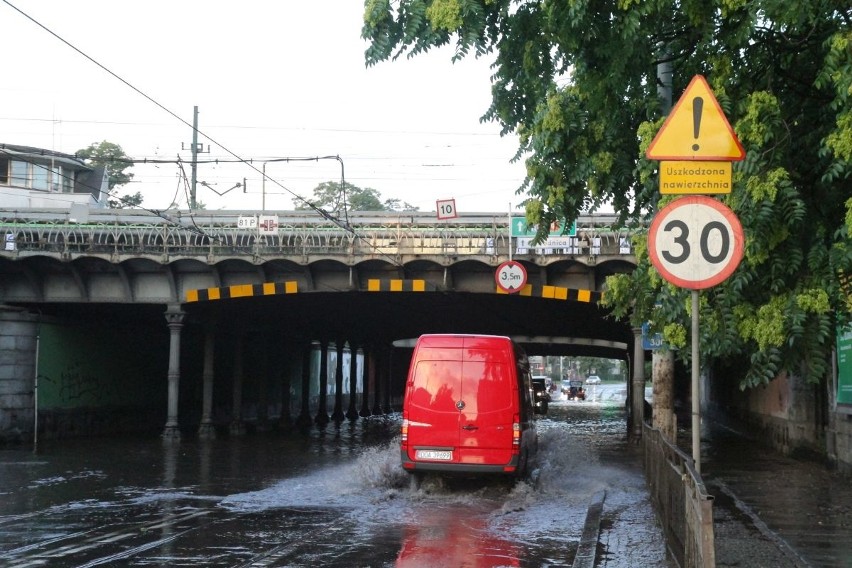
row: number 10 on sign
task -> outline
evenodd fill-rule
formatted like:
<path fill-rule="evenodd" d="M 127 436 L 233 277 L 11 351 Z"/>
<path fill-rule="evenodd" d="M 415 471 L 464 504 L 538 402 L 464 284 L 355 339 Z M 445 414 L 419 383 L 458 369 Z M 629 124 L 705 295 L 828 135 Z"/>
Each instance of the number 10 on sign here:
<path fill-rule="evenodd" d="M 458 213 L 456 208 L 454 199 L 448 199 L 446 200 L 440 200 L 436 201 L 437 213 L 437 218 L 440 219 L 458 218 Z"/>

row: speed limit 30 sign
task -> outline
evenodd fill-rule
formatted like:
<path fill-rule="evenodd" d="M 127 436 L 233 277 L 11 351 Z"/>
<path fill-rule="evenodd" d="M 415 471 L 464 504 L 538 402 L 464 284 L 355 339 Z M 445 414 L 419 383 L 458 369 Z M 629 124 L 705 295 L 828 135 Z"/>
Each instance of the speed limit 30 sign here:
<path fill-rule="evenodd" d="M 682 288 L 697 290 L 712 287 L 727 279 L 738 266 L 743 256 L 744 236 L 740 221 L 732 210 L 717 200 L 706 196 L 688 196 L 677 199 L 658 212 L 651 223 L 649 235 L 649 253 L 652 264 L 667 281 Z"/>

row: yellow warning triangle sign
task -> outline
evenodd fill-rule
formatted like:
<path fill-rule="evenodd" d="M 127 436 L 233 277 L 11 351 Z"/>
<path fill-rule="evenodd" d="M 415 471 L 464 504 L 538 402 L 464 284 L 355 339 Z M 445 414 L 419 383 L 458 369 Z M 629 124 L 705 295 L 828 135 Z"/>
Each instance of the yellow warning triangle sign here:
<path fill-rule="evenodd" d="M 646 151 L 646 157 L 653 160 L 739 161 L 745 158 L 745 152 L 703 75 L 696 75 L 689 84 Z"/>

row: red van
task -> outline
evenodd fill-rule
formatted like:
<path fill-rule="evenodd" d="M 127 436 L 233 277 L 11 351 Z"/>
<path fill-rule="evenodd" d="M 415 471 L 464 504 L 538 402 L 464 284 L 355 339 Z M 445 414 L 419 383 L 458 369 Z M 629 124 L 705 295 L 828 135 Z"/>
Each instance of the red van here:
<path fill-rule="evenodd" d="M 521 477 L 525 474 L 529 460 L 537 449 L 537 437 L 534 425 L 534 403 L 529 363 L 524 351 L 508 337 L 480 335 L 423 335 L 416 341 L 405 387 L 401 439 L 401 459 L 403 468 L 412 473 L 431 471 L 471 474 L 487 473 L 506 474 Z"/>

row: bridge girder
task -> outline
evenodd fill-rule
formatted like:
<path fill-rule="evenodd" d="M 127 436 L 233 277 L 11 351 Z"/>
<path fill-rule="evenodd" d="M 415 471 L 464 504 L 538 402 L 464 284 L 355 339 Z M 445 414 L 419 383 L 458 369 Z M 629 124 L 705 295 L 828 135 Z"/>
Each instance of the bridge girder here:
<path fill-rule="evenodd" d="M 343 333 L 360 341 L 391 340 L 436 331 L 496 333 L 538 339 L 527 342 L 538 351 L 552 353 L 596 352 L 621 353 L 620 345 L 632 342 L 629 329 L 620 323 L 608 321 L 605 311 L 596 306 L 534 298 L 518 298 L 495 294 L 494 273 L 503 257 L 479 248 L 484 235 L 448 237 L 443 233 L 434 241 L 415 238 L 403 230 L 393 240 L 378 233 L 374 240 L 392 252 L 392 247 L 432 246 L 436 251 L 419 254 L 382 252 L 381 247 L 356 254 L 321 253 L 321 249 L 338 241 L 312 237 L 320 248 L 308 254 L 277 256 L 248 255 L 241 249 L 228 250 L 222 243 L 193 235 L 191 240 L 177 240 L 176 235 L 154 241 L 141 234 L 107 242 L 81 228 L 73 239 L 56 239 L 67 247 L 62 252 L 40 248 L 42 239 L 31 239 L 31 248 L 0 255 L 0 303 L 28 306 L 60 313 L 84 313 L 96 305 L 108 310 L 118 305 L 151 307 L 155 310 L 185 302 L 188 290 L 272 282 L 295 281 L 300 292 L 293 298 L 234 300 L 234 304 L 186 308 L 199 322 L 220 311 L 224 322 L 243 318 L 257 322 L 263 328 L 282 326 L 288 321 L 299 322 L 286 332 L 301 336 L 339 338 Z M 630 255 L 543 255 L 530 253 L 514 258 L 525 266 L 530 286 L 546 286 L 602 291 L 606 276 L 634 269 Z M 424 295 L 365 295 L 370 279 L 423 279 L 434 291 Z M 162 254 L 133 253 L 134 247 L 152 247 L 152 243 L 164 247 Z M 587 341 L 560 342 L 554 338 L 579 338 Z M 455 243 L 451 251 L 446 248 L 447 241 Z M 81 249 L 68 249 L 70 242 Z M 243 242 L 235 237 L 233 247 Z"/>

